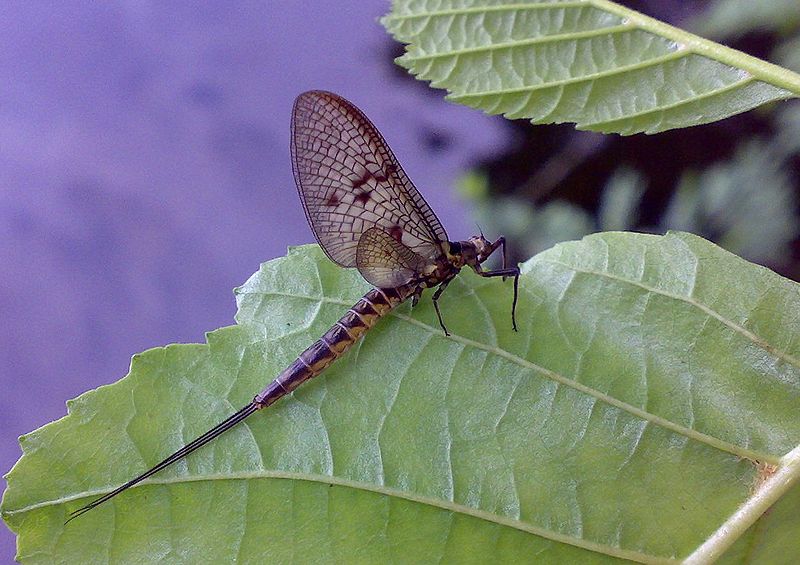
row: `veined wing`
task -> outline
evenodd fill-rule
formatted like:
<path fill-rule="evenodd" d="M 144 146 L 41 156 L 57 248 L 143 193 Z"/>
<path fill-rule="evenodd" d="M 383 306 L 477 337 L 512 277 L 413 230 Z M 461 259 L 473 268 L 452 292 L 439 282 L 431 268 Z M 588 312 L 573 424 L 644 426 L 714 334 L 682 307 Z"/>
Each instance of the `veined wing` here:
<path fill-rule="evenodd" d="M 356 266 L 363 277 L 371 284 L 380 288 L 394 288 L 410 282 L 424 267 L 428 261 L 378 227 L 372 227 L 363 233 L 358 242 L 356 257 Z"/>
<path fill-rule="evenodd" d="M 337 95 L 322 91 L 310 91 L 300 95 L 295 101 L 292 118 L 291 156 L 295 180 L 307 218 L 317 240 L 330 259 L 345 267 L 357 267 L 357 251 L 359 239 L 370 228 L 377 227 L 422 258 L 430 261 L 442 255 L 441 244 L 447 241 L 447 235 L 439 220 L 406 175 L 378 130 L 357 107 Z"/>

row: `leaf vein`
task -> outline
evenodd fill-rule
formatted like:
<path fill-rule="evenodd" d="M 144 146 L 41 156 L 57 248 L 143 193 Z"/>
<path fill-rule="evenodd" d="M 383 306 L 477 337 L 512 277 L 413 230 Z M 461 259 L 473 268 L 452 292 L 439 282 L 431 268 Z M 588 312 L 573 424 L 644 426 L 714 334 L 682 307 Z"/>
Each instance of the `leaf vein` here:
<path fill-rule="evenodd" d="M 676 560 L 656 556 L 595 542 L 550 530 L 525 522 L 454 502 L 422 495 L 416 493 L 335 476 L 261 469 L 257 471 L 202 475 L 155 479 L 149 479 L 133 487 L 138 488 L 145 486 L 180 484 L 192 482 L 253 480 L 264 479 L 280 479 L 291 480 L 296 485 L 298 481 L 303 481 L 344 487 L 417 503 L 480 519 L 535 535 L 554 542 L 566 544 L 598 553 L 644 563 L 661 564 L 677 564 Z M 7 512 L 8 515 L 27 512 L 37 508 L 59 505 L 86 497 L 102 494 L 107 491 L 100 489 L 63 497 Z M 293 511 L 298 505 L 294 502 L 289 505 Z"/>
<path fill-rule="evenodd" d="M 723 451 L 740 457 L 777 464 L 779 458 L 770 453 L 752 450 L 720 439 L 676 423 L 610 396 L 607 394 L 546 368 L 505 350 L 451 333 L 449 339 L 492 353 L 522 367 L 530 369 L 560 384 L 574 389 L 649 422 L 653 423 L 673 432 Z M 441 330 L 408 315 L 393 310 L 389 315 L 428 330 L 433 335 L 444 335 Z M 270 295 L 317 300 L 349 307 L 349 302 L 325 297 L 316 297 L 280 292 L 269 292 Z M 554 264 L 559 264 L 575 271 L 574 266 L 550 260 Z M 623 279 L 618 280 L 633 284 L 637 283 Z M 676 296 L 674 298 L 686 301 L 685 297 Z M 595 273 L 604 276 L 610 276 L 604 273 Z M 788 359 L 795 359 L 785 353 Z M 590 274 L 595 274 L 591 271 L 584 271 Z"/>
<path fill-rule="evenodd" d="M 492 51 L 518 48 L 527 46 L 561 42 L 563 43 L 577 40 L 616 34 L 636 30 L 628 24 L 586 30 L 546 35 L 525 39 L 515 40 L 472 47 L 468 47 L 423 55 L 408 55 L 405 60 L 412 63 L 439 59 Z"/>
<path fill-rule="evenodd" d="M 639 118 L 659 112 L 663 112 L 698 102 L 702 100 L 708 99 L 723 93 L 739 89 L 756 80 L 753 76 L 748 76 L 744 78 L 721 87 L 715 88 L 702 93 L 703 94 L 696 94 L 688 98 L 677 101 L 670 104 L 661 105 L 650 109 L 634 113 L 626 114 L 619 117 L 608 120 L 592 122 L 580 122 L 580 127 L 585 128 L 598 128 L 608 124 L 621 121 Z"/>
<path fill-rule="evenodd" d="M 416 19 L 436 17 L 440 16 L 476 14 L 480 15 L 486 13 L 509 11 L 519 12 L 529 10 L 533 11 L 562 10 L 566 8 L 591 8 L 587 4 L 585 0 L 569 0 L 561 2 L 553 2 L 545 4 L 540 2 L 523 4 L 504 4 L 493 6 L 483 6 L 464 8 L 458 8 L 439 10 L 433 10 L 426 12 L 421 12 L 396 16 L 392 15 L 383 18 L 384 21 L 391 23 Z"/>
<path fill-rule="evenodd" d="M 708 315 L 716 319 L 734 331 L 745 337 L 755 345 L 767 352 L 791 364 L 796 367 L 800 368 L 800 360 L 789 353 L 771 345 L 742 326 L 726 318 L 711 308 L 691 298 L 668 292 L 640 282 L 624 278 L 605 272 L 577 268 L 573 265 L 559 261 L 548 259 L 547 262 L 564 267 L 572 271 L 601 277 L 632 285 L 652 293 L 689 304 L 699 309 Z"/>
<path fill-rule="evenodd" d="M 578 84 L 625 73 L 644 69 L 685 57 L 691 53 L 687 51 L 676 50 L 669 53 L 627 65 L 623 65 L 589 74 L 527 86 L 489 91 L 461 94 L 450 94 L 446 97 L 454 102 L 475 97 L 494 96 L 523 93 L 528 93 L 563 86 Z"/>

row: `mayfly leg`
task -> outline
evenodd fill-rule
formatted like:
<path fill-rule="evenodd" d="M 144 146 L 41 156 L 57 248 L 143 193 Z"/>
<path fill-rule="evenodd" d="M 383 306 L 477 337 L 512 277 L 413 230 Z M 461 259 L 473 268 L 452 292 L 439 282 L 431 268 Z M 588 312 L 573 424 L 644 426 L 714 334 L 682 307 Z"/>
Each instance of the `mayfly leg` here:
<path fill-rule="evenodd" d="M 450 336 L 450 335 L 443 321 L 443 320 L 438 302 L 438 300 L 443 292 L 447 287 L 452 279 L 448 279 L 441 283 L 440 284 L 432 296 L 432 301 L 434 305 L 437 314 L 438 320 L 446 336 Z"/>
<path fill-rule="evenodd" d="M 497 241 L 499 242 L 502 249 L 502 269 L 506 269 L 508 265 L 507 254 L 506 241 L 504 236 L 500 236 Z M 520 269 L 516 268 L 516 276 L 519 277 L 519 270 Z M 503 282 L 507 279 L 505 276 L 502 278 Z"/>
<path fill-rule="evenodd" d="M 520 273 L 519 267 L 507 267 L 507 262 L 506 241 L 503 235 L 489 245 L 484 253 L 485 258 L 489 256 L 500 246 L 502 254 L 502 269 L 484 271 L 479 268 L 474 269 L 481 277 L 495 277 L 500 276 L 504 282 L 506 277 L 513 276 L 514 280 L 513 288 L 514 288 L 512 304 L 512 326 L 514 331 L 518 331 L 517 329 L 515 313 L 518 296 L 518 284 Z"/>
<path fill-rule="evenodd" d="M 514 277 L 513 288 L 512 313 L 512 326 L 514 331 L 518 331 L 516 321 L 515 313 L 518 296 L 518 284 L 520 273 L 519 267 L 515 267 L 511 268 L 508 268 L 491 271 L 476 271 L 478 275 L 488 278 L 502 276 L 504 281 L 506 277 Z"/>

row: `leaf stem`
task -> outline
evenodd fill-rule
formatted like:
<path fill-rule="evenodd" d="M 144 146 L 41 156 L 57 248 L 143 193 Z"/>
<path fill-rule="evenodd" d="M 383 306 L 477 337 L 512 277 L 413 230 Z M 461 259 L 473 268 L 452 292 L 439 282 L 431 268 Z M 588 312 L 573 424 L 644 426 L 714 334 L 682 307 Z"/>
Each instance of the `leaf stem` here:
<path fill-rule="evenodd" d="M 777 470 L 773 475 L 769 477 L 747 501 L 701 545 L 683 562 L 688 565 L 696 565 L 712 563 L 722 555 L 737 540 L 775 503 L 796 484 L 800 478 L 800 445 L 782 458 Z"/>
<path fill-rule="evenodd" d="M 800 97 L 800 75 L 787 69 L 752 56 L 740 51 L 712 41 L 680 29 L 643 14 L 619 5 L 608 0 L 590 0 L 589 4 L 623 18 L 640 29 L 651 32 L 671 40 L 691 51 L 734 67 L 743 69 L 756 78 L 790 91 Z"/>

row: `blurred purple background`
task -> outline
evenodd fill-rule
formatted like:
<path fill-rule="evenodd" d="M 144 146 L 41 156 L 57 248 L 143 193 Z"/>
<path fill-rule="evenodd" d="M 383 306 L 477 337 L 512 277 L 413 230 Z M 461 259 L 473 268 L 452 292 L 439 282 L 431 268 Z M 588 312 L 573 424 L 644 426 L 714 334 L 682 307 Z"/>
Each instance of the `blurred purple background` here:
<path fill-rule="evenodd" d="M 261 262 L 283 255 L 287 246 L 312 242 L 292 181 L 288 148 L 290 106 L 296 94 L 311 88 L 331 89 L 356 102 L 382 130 L 403 164 L 454 237 L 472 234 L 474 223 L 451 189 L 455 178 L 471 162 L 500 148 L 506 135 L 498 123 L 476 112 L 444 102 L 441 95 L 399 77 L 390 60 L 395 46 L 376 19 L 389 9 L 388 1 L 326 3 L 212 2 L 197 6 L 174 3 L 4 3 L 0 32 L 0 182 L 3 191 L 0 212 L 0 310 L 3 322 L 0 332 L 0 471 L 7 472 L 20 455 L 17 437 L 66 414 L 65 400 L 125 376 L 132 353 L 174 342 L 204 342 L 204 332 L 233 323 L 235 308 L 232 288 L 244 282 Z M 3 526 L 0 535 L 0 556 L 12 560 L 15 537 Z"/>

